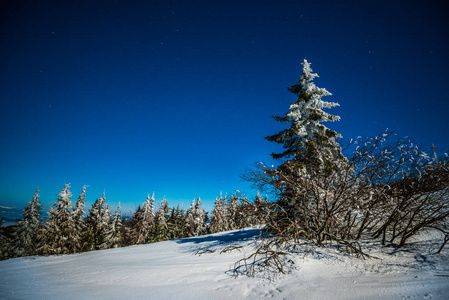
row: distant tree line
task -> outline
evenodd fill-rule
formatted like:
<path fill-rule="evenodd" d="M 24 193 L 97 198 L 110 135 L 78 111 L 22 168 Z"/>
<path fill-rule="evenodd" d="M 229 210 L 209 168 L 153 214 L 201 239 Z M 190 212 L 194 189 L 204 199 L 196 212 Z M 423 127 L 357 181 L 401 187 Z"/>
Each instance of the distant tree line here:
<path fill-rule="evenodd" d="M 57 199 L 48 212 L 48 221 L 43 222 L 41 215 L 41 204 L 39 200 L 39 190 L 36 190 L 32 199 L 24 209 L 23 218 L 19 220 L 16 226 L 10 226 L 0 229 L 0 258 L 5 259 L 22 256 L 64 254 L 150 243 L 173 239 L 192 237 L 261 224 L 263 219 L 263 212 L 255 210 L 257 205 L 268 202 L 268 198 L 263 199 L 258 193 L 253 202 L 247 200 L 246 196 L 235 193 L 229 197 L 220 195 L 216 200 L 211 218 L 201 206 L 201 199 L 193 200 L 189 209 L 185 210 L 179 206 L 169 207 L 166 198 L 155 208 L 155 195 L 148 195 L 142 206 L 138 206 L 131 218 L 121 216 L 120 202 L 114 214 L 109 207 L 104 194 L 94 202 L 86 216 L 86 186 L 84 186 L 77 200 L 73 203 L 69 183 L 57 195 Z"/>

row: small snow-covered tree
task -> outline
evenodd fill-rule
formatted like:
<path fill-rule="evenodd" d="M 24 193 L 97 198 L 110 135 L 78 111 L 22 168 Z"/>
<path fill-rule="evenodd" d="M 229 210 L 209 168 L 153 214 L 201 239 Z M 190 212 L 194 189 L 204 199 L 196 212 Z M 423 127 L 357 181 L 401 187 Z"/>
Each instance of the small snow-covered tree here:
<path fill-rule="evenodd" d="M 175 209 L 174 206 L 171 210 L 169 219 L 167 221 L 170 233 L 170 238 L 176 239 L 179 238 L 183 238 L 187 236 L 188 236 L 187 231 L 186 221 L 187 219 L 184 213 L 184 210 L 178 206 Z"/>
<path fill-rule="evenodd" d="M 105 192 L 101 197 L 96 200 L 92 207 L 89 211 L 89 214 L 86 219 L 87 231 L 88 249 L 91 250 L 104 249 L 108 248 L 109 243 L 107 234 L 110 226 L 111 220 L 111 212 L 106 202 Z"/>
<path fill-rule="evenodd" d="M 143 244 L 149 242 L 151 238 L 151 235 L 154 230 L 155 226 L 155 222 L 154 217 L 155 217 L 154 210 L 154 192 L 151 197 L 148 195 L 142 207 L 139 206 L 134 215 L 131 221 L 131 237 L 132 243 L 137 244 Z"/>
<path fill-rule="evenodd" d="M 109 243 L 109 247 L 112 248 L 120 247 L 122 242 L 122 224 L 120 207 L 120 203 L 119 203 L 116 211 L 112 219 L 107 235 L 107 239 Z"/>
<path fill-rule="evenodd" d="M 333 121 L 338 121 L 340 117 L 326 113 L 323 109 L 338 106 L 339 103 L 323 101 L 321 97 L 332 95 L 326 89 L 317 87 L 313 82 L 314 78 L 318 77 L 318 74 L 312 72 L 309 62 L 304 58 L 302 75 L 298 83 L 289 88 L 290 92 L 297 96 L 297 100 L 289 106 L 289 110 L 283 117 L 275 116 L 273 118 L 278 121 L 285 123 L 290 123 L 290 127 L 274 135 L 267 136 L 266 139 L 283 145 L 284 152 L 271 154 L 274 159 L 286 159 L 301 162 L 303 166 L 308 167 L 312 166 L 319 167 L 332 168 L 332 162 L 343 159 L 340 146 L 336 141 L 341 135 L 323 125 L 322 122 Z"/>
<path fill-rule="evenodd" d="M 188 236 L 194 236 L 195 228 L 194 212 L 195 210 L 195 199 L 193 199 L 191 203 L 190 208 L 187 212 L 186 217 L 186 224 L 185 222 L 186 229 Z"/>
<path fill-rule="evenodd" d="M 83 248 L 83 236 L 85 233 L 86 227 L 85 222 L 83 218 L 85 205 L 86 191 L 87 186 L 85 185 L 82 189 L 72 213 L 75 226 L 74 239 L 74 252 L 81 251 Z"/>
<path fill-rule="evenodd" d="M 212 233 L 220 232 L 228 230 L 227 209 L 226 204 L 223 199 L 221 193 L 220 196 L 216 198 L 216 200 L 214 208 L 212 213 L 213 215 L 211 219 L 210 225 L 210 229 Z"/>
<path fill-rule="evenodd" d="M 15 242 L 16 250 L 15 248 L 16 255 L 20 256 L 31 255 L 35 253 L 35 248 L 37 244 L 37 235 L 39 230 L 41 226 L 41 204 L 39 200 L 39 190 L 37 189 L 32 199 L 26 207 L 25 207 L 22 219 L 18 221 L 18 224 L 16 232 L 16 244 Z"/>
<path fill-rule="evenodd" d="M 239 199 L 237 195 L 235 194 L 233 195 L 232 195 L 229 201 L 228 216 L 228 226 L 230 230 L 236 229 L 240 227 L 238 227 L 239 207 L 239 202 L 238 204 Z"/>
<path fill-rule="evenodd" d="M 199 196 L 195 205 L 195 199 L 192 200 L 191 206 L 188 212 L 187 211 L 186 222 L 186 228 L 189 236 L 198 236 L 204 233 L 206 229 L 205 224 L 205 213 L 203 209 L 201 207 L 201 200 Z"/>
<path fill-rule="evenodd" d="M 65 186 L 58 195 L 58 199 L 48 213 L 49 221 L 47 221 L 44 229 L 40 232 L 39 237 L 40 243 L 39 252 L 43 254 L 58 254 L 71 253 L 75 251 L 76 232 L 76 228 L 72 213 L 72 203 L 71 199 L 72 195 L 70 191 L 70 184 L 66 184 Z"/>
<path fill-rule="evenodd" d="M 169 206 L 163 205 L 167 203 L 163 201 L 160 206 L 158 212 L 156 213 L 155 226 L 153 241 L 155 242 L 167 240 L 170 238 L 170 234 L 167 222 L 166 214 L 165 213 L 165 209 Z"/>

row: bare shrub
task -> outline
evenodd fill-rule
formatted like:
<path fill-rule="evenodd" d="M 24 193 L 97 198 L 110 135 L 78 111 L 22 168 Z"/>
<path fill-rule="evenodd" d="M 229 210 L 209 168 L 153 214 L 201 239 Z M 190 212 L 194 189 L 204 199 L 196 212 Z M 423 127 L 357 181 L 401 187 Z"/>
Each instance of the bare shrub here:
<path fill-rule="evenodd" d="M 265 203 L 263 209 L 267 211 L 264 230 L 271 242 L 262 245 L 249 257 L 241 261 L 246 263 L 249 258 L 253 258 L 253 264 L 260 265 L 259 261 L 274 267 L 279 271 L 284 270 L 276 265 L 283 253 L 272 250 L 272 246 L 284 244 L 291 245 L 297 243 L 302 239 L 310 240 L 319 247 L 337 243 L 341 250 L 362 258 L 370 257 L 361 246 L 358 241 L 364 237 L 370 236 L 382 239 L 382 244 L 395 242 L 398 248 L 403 247 L 410 238 L 425 228 L 436 228 L 445 234 L 445 239 L 441 247 L 449 240 L 447 226 L 449 214 L 449 165 L 447 155 L 442 159 L 431 158 L 409 140 L 399 138 L 387 131 L 374 137 L 352 141 L 345 148 L 344 153 L 350 153 L 341 161 L 321 161 L 319 166 L 332 166 L 327 168 L 313 166 L 303 159 L 299 161 L 291 160 L 276 168 L 258 164 L 256 168 L 248 171 L 243 175 L 244 179 L 251 182 L 258 189 L 271 191 L 276 197 L 275 203 Z M 252 274 L 254 268 L 244 272 Z"/>

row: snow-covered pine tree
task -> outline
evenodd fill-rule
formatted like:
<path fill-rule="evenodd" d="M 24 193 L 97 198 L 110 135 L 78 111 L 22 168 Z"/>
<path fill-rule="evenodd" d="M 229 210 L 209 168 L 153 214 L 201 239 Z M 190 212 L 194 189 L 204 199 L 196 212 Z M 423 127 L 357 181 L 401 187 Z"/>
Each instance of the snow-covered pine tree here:
<path fill-rule="evenodd" d="M 86 219 L 87 231 L 87 238 L 88 250 L 107 249 L 109 243 L 107 235 L 110 226 L 111 220 L 111 212 L 106 202 L 105 192 L 101 197 L 96 200 L 92 207 L 89 211 L 89 214 Z"/>
<path fill-rule="evenodd" d="M 154 200 L 154 192 L 151 197 L 148 194 L 146 199 L 141 209 L 140 205 L 134 215 L 131 222 L 131 240 L 133 244 L 143 244 L 149 242 L 152 234 L 155 228 Z"/>
<path fill-rule="evenodd" d="M 199 236 L 205 233 L 206 229 L 205 221 L 206 213 L 202 208 L 201 205 L 201 199 L 202 198 L 198 197 L 195 207 L 194 219 L 195 223 L 195 236 Z"/>
<path fill-rule="evenodd" d="M 153 237 L 153 241 L 155 242 L 167 240 L 170 238 L 170 235 L 165 212 L 167 206 L 165 206 L 166 202 L 163 201 L 160 206 L 158 212 L 156 213 L 155 224 L 155 228 Z"/>
<path fill-rule="evenodd" d="M 187 211 L 186 222 L 186 226 L 187 232 L 189 236 L 198 236 L 204 234 L 206 230 L 205 221 L 205 212 L 201 207 L 201 200 L 199 196 L 195 205 L 195 199 L 192 200 L 191 206 L 188 212 Z"/>
<path fill-rule="evenodd" d="M 228 224 L 229 230 L 237 229 L 238 227 L 238 223 L 237 225 L 238 220 L 239 208 L 238 198 L 237 194 L 233 194 L 235 195 L 232 195 L 229 201 L 228 216 Z"/>
<path fill-rule="evenodd" d="M 195 236 L 195 222 L 194 218 L 195 206 L 195 199 L 193 199 L 190 206 L 190 209 L 187 211 L 185 224 L 186 228 L 187 235 L 190 237 Z"/>
<path fill-rule="evenodd" d="M 37 243 L 37 235 L 40 229 L 42 220 L 41 215 L 41 204 L 39 200 L 39 190 L 37 189 L 34 194 L 33 198 L 25 208 L 22 219 L 18 221 L 18 225 L 15 234 L 15 254 L 19 256 L 34 255 Z"/>
<path fill-rule="evenodd" d="M 170 233 L 170 237 L 174 239 L 181 238 L 183 238 L 187 236 L 186 229 L 186 217 L 182 208 L 181 209 L 178 205 L 175 209 L 174 206 L 171 210 L 170 216 L 167 222 L 167 224 L 169 228 Z"/>
<path fill-rule="evenodd" d="M 212 213 L 213 215 L 210 224 L 210 229 L 212 233 L 220 232 L 228 230 L 227 210 L 225 202 L 224 202 L 221 193 L 220 196 L 216 198 L 214 209 Z"/>
<path fill-rule="evenodd" d="M 66 184 L 59 194 L 57 200 L 48 213 L 49 220 L 43 230 L 39 234 L 39 240 L 40 244 L 39 249 L 39 253 L 46 254 L 58 254 L 71 253 L 75 251 L 75 242 L 76 234 L 75 232 L 76 228 L 72 213 L 72 203 L 71 199 L 72 195 L 70 191 L 70 184 Z"/>
<path fill-rule="evenodd" d="M 120 247 L 122 242 L 122 222 L 121 218 L 120 201 L 117 208 L 117 209 L 112 219 L 107 235 L 107 239 L 109 243 L 109 248 L 113 248 Z"/>
<path fill-rule="evenodd" d="M 85 207 L 85 203 L 86 191 L 87 186 L 85 185 L 82 190 L 77 200 L 75 207 L 72 212 L 74 222 L 75 226 L 74 239 L 74 252 L 82 251 L 84 242 L 83 240 L 86 228 L 85 222 L 83 218 L 85 211 L 84 212 Z"/>
<path fill-rule="evenodd" d="M 338 106 L 339 103 L 323 101 L 321 97 L 332 95 L 326 89 L 317 87 L 313 82 L 314 78 L 318 77 L 318 74 L 312 72 L 309 62 L 304 58 L 302 75 L 298 83 L 290 87 L 289 91 L 297 96 L 297 100 L 289 106 L 289 110 L 284 117 L 274 116 L 273 118 L 278 121 L 285 123 L 290 123 L 290 127 L 274 135 L 267 136 L 266 139 L 283 145 L 284 152 L 271 154 L 274 159 L 285 159 L 300 162 L 304 167 L 333 168 L 332 163 L 343 159 L 340 146 L 336 141 L 341 135 L 320 123 L 331 121 L 338 121 L 340 117 L 326 113 L 323 109 Z"/>

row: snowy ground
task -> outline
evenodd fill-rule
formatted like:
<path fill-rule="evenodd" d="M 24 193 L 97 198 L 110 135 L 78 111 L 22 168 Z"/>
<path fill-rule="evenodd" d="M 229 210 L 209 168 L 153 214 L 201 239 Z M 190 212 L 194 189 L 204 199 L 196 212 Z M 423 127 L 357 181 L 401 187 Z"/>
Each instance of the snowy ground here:
<path fill-rule="evenodd" d="M 205 299 L 239 299 L 243 298 L 306 299 L 449 299 L 449 253 L 446 248 L 441 255 L 430 254 L 428 239 L 432 234 L 425 234 L 421 240 L 417 240 L 411 244 L 408 251 L 395 251 L 393 247 L 384 247 L 382 252 L 375 252 L 375 246 L 370 254 L 378 256 L 380 259 L 360 260 L 343 255 L 331 249 L 316 249 L 308 252 L 307 256 L 299 255 L 294 257 L 296 268 L 292 273 L 281 277 L 274 281 L 261 278 L 240 277 L 235 280 L 229 271 L 235 261 L 242 258 L 243 252 L 249 253 L 258 233 L 255 228 L 206 236 L 131 247 L 60 256 L 18 258 L 0 262 L 0 299 Z M 224 254 L 218 252 L 229 245 L 243 245 L 242 252 L 236 251 Z M 217 251 L 194 256 L 195 251 L 208 248 Z"/>

